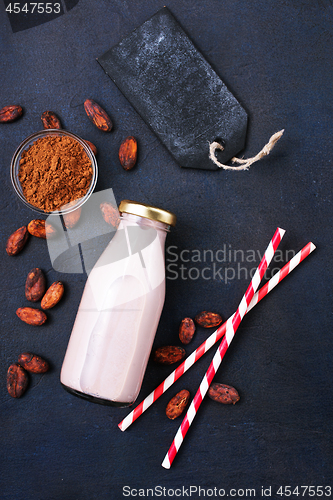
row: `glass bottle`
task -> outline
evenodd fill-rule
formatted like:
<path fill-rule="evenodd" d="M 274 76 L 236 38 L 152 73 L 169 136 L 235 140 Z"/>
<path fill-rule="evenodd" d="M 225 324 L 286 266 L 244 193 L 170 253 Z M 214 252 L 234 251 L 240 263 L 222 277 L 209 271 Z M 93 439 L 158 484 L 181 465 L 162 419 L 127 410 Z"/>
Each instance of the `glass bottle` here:
<path fill-rule="evenodd" d="M 121 218 L 118 230 L 88 276 L 65 356 L 61 372 L 61 382 L 65 389 L 72 393 L 98 403 L 120 406 L 128 406 L 134 402 L 140 390 L 165 299 L 165 269 L 164 248 L 166 235 L 171 226 L 175 225 L 176 216 L 169 211 L 124 199 L 119 206 Z"/>

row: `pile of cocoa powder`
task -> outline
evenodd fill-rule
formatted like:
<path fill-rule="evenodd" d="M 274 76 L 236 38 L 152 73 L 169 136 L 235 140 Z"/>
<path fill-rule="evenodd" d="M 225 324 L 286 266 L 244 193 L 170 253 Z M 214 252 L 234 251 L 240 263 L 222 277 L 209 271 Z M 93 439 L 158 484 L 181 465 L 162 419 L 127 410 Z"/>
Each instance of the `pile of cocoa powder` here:
<path fill-rule="evenodd" d="M 65 137 L 60 136 L 49 136 L 37 139 L 21 156 L 19 172 L 19 178 L 25 198 L 30 204 L 47 212 L 58 210 L 63 206 L 82 197 L 87 193 L 92 177 L 92 168 L 90 159 L 84 149 L 78 141 L 69 137 Z"/>

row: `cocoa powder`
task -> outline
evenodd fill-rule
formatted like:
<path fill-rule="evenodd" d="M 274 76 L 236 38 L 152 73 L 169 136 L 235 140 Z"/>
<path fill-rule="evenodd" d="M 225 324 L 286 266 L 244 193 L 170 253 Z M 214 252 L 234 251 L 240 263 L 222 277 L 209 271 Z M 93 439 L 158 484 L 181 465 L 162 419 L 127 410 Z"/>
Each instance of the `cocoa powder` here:
<path fill-rule="evenodd" d="M 20 160 L 19 179 L 25 197 L 30 204 L 47 212 L 58 210 L 63 206 L 82 197 L 87 193 L 92 177 L 92 166 L 88 156 L 79 142 L 69 137 L 57 136 L 50 136 L 37 139 L 27 150 L 23 152 Z"/>

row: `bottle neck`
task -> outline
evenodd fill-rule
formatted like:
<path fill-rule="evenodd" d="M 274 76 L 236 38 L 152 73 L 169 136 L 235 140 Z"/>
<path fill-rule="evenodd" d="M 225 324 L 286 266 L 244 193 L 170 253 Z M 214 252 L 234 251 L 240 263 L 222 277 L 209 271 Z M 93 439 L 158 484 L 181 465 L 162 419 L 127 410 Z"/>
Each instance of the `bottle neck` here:
<path fill-rule="evenodd" d="M 162 231 L 166 233 L 170 231 L 170 227 L 169 225 L 162 222 L 157 221 L 153 220 L 143 217 L 131 214 L 122 211 L 121 218 L 124 222 L 127 222 L 132 223 L 139 226 L 148 227 L 154 228 L 154 229 Z"/>

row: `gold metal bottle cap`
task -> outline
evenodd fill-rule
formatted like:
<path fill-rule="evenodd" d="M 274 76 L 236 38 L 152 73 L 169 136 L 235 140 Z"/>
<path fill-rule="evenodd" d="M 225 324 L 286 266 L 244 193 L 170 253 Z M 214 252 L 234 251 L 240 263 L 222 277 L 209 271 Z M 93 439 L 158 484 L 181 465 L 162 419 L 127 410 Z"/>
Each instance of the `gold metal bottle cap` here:
<path fill-rule="evenodd" d="M 161 209 L 157 207 L 147 205 L 143 203 L 139 203 L 134 201 L 128 200 L 122 200 L 119 205 L 119 212 L 123 212 L 139 216 L 170 225 L 175 227 L 176 221 L 176 215 L 166 210 Z"/>

